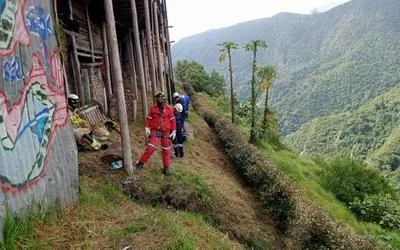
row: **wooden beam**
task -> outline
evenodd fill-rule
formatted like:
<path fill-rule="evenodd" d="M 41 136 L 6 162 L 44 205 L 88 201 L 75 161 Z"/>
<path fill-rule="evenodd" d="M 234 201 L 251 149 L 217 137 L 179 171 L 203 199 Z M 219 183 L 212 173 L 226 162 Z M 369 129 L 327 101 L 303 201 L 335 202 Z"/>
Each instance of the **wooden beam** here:
<path fill-rule="evenodd" d="M 150 11 L 149 0 L 144 0 L 145 20 L 146 33 L 147 49 L 147 54 L 149 62 L 149 70 L 151 83 L 152 91 L 152 96 L 155 96 L 157 90 L 156 89 L 156 83 L 155 66 L 153 52 L 154 51 L 153 47 L 152 36 L 152 32 L 150 20 Z"/>
<path fill-rule="evenodd" d="M 112 92 L 111 82 L 110 63 L 109 58 L 108 43 L 107 38 L 106 25 L 104 21 L 102 24 L 103 49 L 104 59 L 105 70 L 106 86 L 106 90 L 107 106 L 108 106 L 107 113 L 109 117 L 111 112 L 110 113 L 111 108 L 110 107 Z"/>
<path fill-rule="evenodd" d="M 79 97 L 80 97 L 81 105 L 87 104 L 85 102 L 84 89 L 82 84 L 80 68 L 80 64 L 77 52 L 75 36 L 71 36 L 72 42 L 72 53 L 73 53 L 72 57 L 73 59 L 72 64 L 76 83 L 78 87 L 77 89 Z M 68 0 L 69 8 L 69 19 L 73 21 L 73 9 L 71 0 Z"/>
<path fill-rule="evenodd" d="M 113 4 L 111 0 L 110 1 L 106 0 L 104 2 L 106 21 L 107 33 L 111 52 L 112 51 L 111 55 L 113 70 L 115 73 L 115 83 L 117 91 L 117 96 L 118 110 L 121 129 L 121 137 L 123 153 L 123 157 L 124 167 L 129 175 L 133 175 L 133 165 L 131 147 L 126 107 L 122 73 L 121 68 L 117 37 L 113 7 Z"/>
<path fill-rule="evenodd" d="M 94 51 L 93 36 L 92 34 L 91 23 L 88 8 L 86 1 L 85 3 L 85 11 L 87 23 L 88 31 L 89 35 L 90 49 L 92 61 L 93 64 L 95 61 Z"/>
<path fill-rule="evenodd" d="M 158 5 L 157 7 L 158 2 L 154 2 L 154 9 L 153 7 L 154 13 L 155 26 L 156 42 L 157 53 L 158 63 L 158 68 L 159 82 L 161 86 L 162 91 L 167 94 L 166 91 L 165 83 L 164 78 L 164 59 L 162 54 L 161 51 L 160 34 L 158 18 Z"/>
<path fill-rule="evenodd" d="M 142 107 L 143 121 L 145 124 L 147 114 L 149 110 L 148 105 L 145 74 L 144 71 L 144 62 L 142 54 L 143 52 L 142 48 L 141 48 L 139 32 L 139 24 L 136 5 L 136 1 L 135 0 L 131 0 L 131 10 L 132 14 L 133 30 L 134 40 L 135 46 L 136 64 L 138 72 L 137 71 L 141 89 Z"/>

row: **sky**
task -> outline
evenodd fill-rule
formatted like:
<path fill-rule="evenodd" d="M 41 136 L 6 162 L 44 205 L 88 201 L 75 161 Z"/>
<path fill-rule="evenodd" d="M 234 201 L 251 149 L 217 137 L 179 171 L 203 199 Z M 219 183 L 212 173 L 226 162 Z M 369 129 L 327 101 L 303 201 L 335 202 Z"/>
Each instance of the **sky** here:
<path fill-rule="evenodd" d="M 170 26 L 174 26 L 170 30 L 170 40 L 176 42 L 185 37 L 200 33 L 212 29 L 216 29 L 255 19 L 270 17 L 282 12 L 288 12 L 304 14 L 309 14 L 315 9 L 322 12 L 338 5 L 350 1 L 348 0 L 167 0 L 168 21 Z"/>

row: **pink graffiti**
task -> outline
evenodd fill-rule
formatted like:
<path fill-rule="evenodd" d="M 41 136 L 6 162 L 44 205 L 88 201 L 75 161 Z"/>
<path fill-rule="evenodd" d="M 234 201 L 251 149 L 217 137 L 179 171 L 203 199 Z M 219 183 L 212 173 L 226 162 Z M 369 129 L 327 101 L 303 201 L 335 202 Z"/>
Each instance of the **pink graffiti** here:
<path fill-rule="evenodd" d="M 16 15 L 16 21 L 13 33 L 13 39 L 8 49 L 0 49 L 0 56 L 7 56 L 12 54 L 16 51 L 15 50 L 16 45 L 20 43 L 20 44 L 29 45 L 30 43 L 30 37 L 25 23 L 25 19 L 23 14 L 25 11 L 25 0 L 19 0 L 20 2 L 20 7 Z"/>
<path fill-rule="evenodd" d="M 45 162 L 44 168 L 39 177 L 26 184 L 23 188 L 17 188 L 0 181 L 0 187 L 3 191 L 14 195 L 23 193 L 35 186 L 43 179 L 46 174 L 49 167 L 49 160 L 51 157 L 52 145 L 58 131 L 66 125 L 68 121 L 68 111 L 65 93 L 63 73 L 63 70 L 60 58 L 56 51 L 51 57 L 51 73 L 54 84 L 48 80 L 44 68 L 37 55 L 34 53 L 32 57 L 33 65 L 30 72 L 29 83 L 25 85 L 20 98 L 18 102 L 13 105 L 10 109 L 7 109 L 7 105 L 8 99 L 4 93 L 0 92 L 0 107 L 5 115 L 5 121 L 7 132 L 11 139 L 15 142 L 22 117 L 22 110 L 26 101 L 28 91 L 34 83 L 39 82 L 41 86 L 45 88 L 49 94 L 48 97 L 56 106 L 53 123 L 53 129 L 50 135 L 47 156 Z"/>

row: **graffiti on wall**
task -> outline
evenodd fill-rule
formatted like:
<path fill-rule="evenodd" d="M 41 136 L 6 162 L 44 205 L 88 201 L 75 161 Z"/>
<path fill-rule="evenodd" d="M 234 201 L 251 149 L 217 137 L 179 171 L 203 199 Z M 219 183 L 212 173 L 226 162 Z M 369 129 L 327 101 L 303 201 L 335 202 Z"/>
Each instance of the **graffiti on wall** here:
<path fill-rule="evenodd" d="M 37 55 L 32 55 L 33 66 L 30 72 L 29 82 L 24 88 L 21 96 L 18 102 L 9 109 L 7 109 L 7 104 L 8 100 L 5 93 L 0 92 L 0 155 L 3 159 L 2 165 L 14 167 L 0 169 L 0 186 L 3 191 L 14 194 L 22 192 L 36 185 L 44 176 L 47 170 L 49 159 L 51 156 L 51 148 L 57 132 L 60 128 L 64 127 L 68 120 L 64 86 L 61 63 L 58 53 L 51 56 L 51 74 L 53 79 L 56 84 L 56 88 L 48 81 L 45 70 Z M 33 157 L 20 157 L 23 155 L 28 155 Z"/>
<path fill-rule="evenodd" d="M 0 0 L 0 56 L 5 56 L 14 53 L 15 48 L 16 44 L 20 43 L 26 45 L 30 44 L 30 39 L 24 20 L 23 12 L 25 5 L 25 0 Z"/>
<path fill-rule="evenodd" d="M 26 16 L 27 20 L 27 24 L 29 31 L 36 35 L 40 37 L 41 41 L 42 49 L 42 53 L 46 61 L 46 65 L 48 65 L 48 56 L 49 54 L 47 42 L 48 37 L 53 35 L 53 28 L 50 15 L 44 8 L 35 6 L 31 6 L 27 12 Z"/>
<path fill-rule="evenodd" d="M 4 59 L 3 62 L 3 79 L 6 81 L 12 81 L 21 80 L 23 77 L 22 66 L 21 61 L 19 57 L 14 57 L 10 60 Z"/>
<path fill-rule="evenodd" d="M 25 0 L 0 0 L 0 54 L 2 61 L 3 81 L 11 81 L 26 80 L 19 91 L 21 95 L 11 100 L 7 95 L 7 90 L 0 89 L 0 157 L 1 165 L 6 167 L 0 168 L 0 187 L 3 192 L 14 194 L 20 194 L 30 189 L 41 181 L 47 172 L 52 153 L 52 146 L 58 131 L 68 123 L 68 113 L 64 86 L 63 69 L 59 54 L 49 44 L 51 35 L 55 39 L 50 13 L 48 9 L 38 6 L 31 6 L 25 9 Z M 18 54 L 18 45 L 27 45 L 32 54 L 28 57 L 29 62 L 24 62 Z M 22 64 L 30 66 L 29 74 L 24 77 Z M 38 43 L 40 52 L 36 53 L 37 48 L 29 47 Z M 37 42 L 31 44 L 36 38 Z"/>

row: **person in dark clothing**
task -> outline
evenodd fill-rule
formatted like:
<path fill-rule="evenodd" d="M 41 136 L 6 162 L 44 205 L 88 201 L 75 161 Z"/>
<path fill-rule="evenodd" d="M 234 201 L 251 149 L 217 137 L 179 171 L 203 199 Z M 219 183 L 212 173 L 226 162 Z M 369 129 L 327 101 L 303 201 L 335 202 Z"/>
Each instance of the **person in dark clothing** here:
<path fill-rule="evenodd" d="M 174 141 L 174 148 L 175 156 L 178 157 L 184 157 L 184 119 L 183 108 L 182 104 L 178 103 L 175 106 L 175 110 L 176 130 L 176 137 Z"/>

